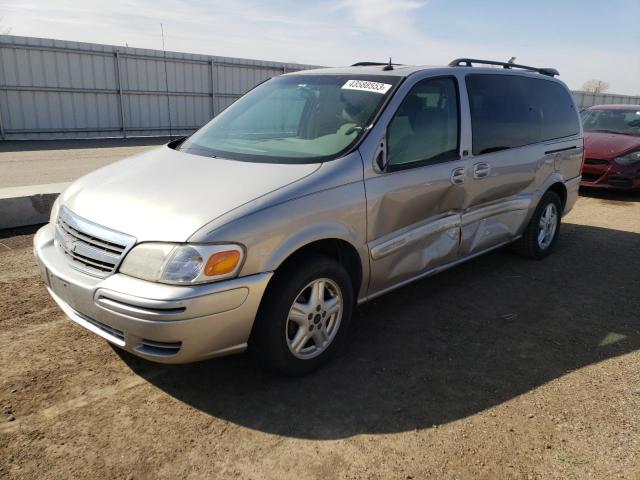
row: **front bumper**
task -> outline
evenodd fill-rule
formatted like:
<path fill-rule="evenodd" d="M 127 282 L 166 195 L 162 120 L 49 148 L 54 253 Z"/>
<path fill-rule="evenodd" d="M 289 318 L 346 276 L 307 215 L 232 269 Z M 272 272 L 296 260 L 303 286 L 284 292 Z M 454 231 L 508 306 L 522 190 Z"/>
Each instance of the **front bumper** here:
<path fill-rule="evenodd" d="M 39 230 L 34 239 L 34 252 L 48 291 L 69 318 L 112 343 L 138 356 L 161 363 L 186 363 L 245 350 L 259 305 L 272 273 L 263 273 L 205 285 L 175 286 L 144 281 L 117 273 L 105 278 L 98 278 L 77 270 L 54 243 L 54 226 L 49 224 Z"/>
<path fill-rule="evenodd" d="M 622 190 L 629 190 L 640 189 L 640 165 L 635 165 L 623 166 L 616 164 L 613 160 L 595 159 L 586 159 L 594 163 L 585 163 L 582 168 L 582 180 L 580 185 L 585 187 L 596 188 Z"/>

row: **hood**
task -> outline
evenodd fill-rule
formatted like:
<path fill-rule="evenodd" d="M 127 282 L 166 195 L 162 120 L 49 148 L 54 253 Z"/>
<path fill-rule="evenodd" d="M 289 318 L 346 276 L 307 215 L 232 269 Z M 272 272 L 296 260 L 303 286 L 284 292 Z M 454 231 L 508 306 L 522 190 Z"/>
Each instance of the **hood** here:
<path fill-rule="evenodd" d="M 78 215 L 93 222 L 136 237 L 137 241 L 185 241 L 200 227 L 223 214 L 309 175 L 319 168 L 320 164 L 289 164 L 255 163 L 200 156 L 179 152 L 165 146 L 123 160 L 97 170 L 76 181 L 62 194 L 61 203 Z"/>
<path fill-rule="evenodd" d="M 584 136 L 585 156 L 591 158 L 610 159 L 640 148 L 640 137 L 638 136 L 600 132 L 591 132 L 585 131 Z"/>

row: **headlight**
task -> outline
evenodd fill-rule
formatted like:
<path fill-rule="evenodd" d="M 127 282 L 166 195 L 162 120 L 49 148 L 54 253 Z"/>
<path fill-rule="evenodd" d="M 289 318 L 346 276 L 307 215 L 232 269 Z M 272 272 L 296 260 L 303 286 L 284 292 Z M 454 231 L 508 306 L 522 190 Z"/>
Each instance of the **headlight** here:
<path fill-rule="evenodd" d="M 640 162 L 640 151 L 635 151 L 637 152 L 632 152 L 624 156 L 615 158 L 615 162 L 619 164 L 620 165 L 626 166 L 638 163 Z"/>
<path fill-rule="evenodd" d="M 150 281 L 173 284 L 195 284 L 212 282 L 236 276 L 240 269 L 244 255 L 243 249 L 240 245 L 232 244 L 179 244 L 150 242 L 140 244 L 133 248 L 126 256 L 119 270 L 123 274 Z"/>

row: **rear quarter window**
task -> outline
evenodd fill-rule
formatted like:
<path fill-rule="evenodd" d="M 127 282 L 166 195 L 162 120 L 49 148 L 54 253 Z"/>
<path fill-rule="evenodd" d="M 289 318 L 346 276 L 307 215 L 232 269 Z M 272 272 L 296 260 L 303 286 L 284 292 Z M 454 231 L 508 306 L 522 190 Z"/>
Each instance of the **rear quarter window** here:
<path fill-rule="evenodd" d="M 472 124 L 473 148 L 474 155 L 478 155 L 564 137 L 579 133 L 580 129 L 578 116 L 570 94 L 561 84 L 548 80 L 515 75 L 469 74 L 466 78 L 466 83 L 469 99 Z"/>

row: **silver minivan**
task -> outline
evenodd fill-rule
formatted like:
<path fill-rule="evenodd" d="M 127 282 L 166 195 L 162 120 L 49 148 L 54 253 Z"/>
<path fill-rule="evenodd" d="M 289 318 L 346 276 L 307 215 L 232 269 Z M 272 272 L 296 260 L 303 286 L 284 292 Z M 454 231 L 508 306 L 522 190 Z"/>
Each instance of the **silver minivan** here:
<path fill-rule="evenodd" d="M 35 235 L 35 253 L 49 293 L 72 320 L 128 352 L 162 363 L 181 363 L 250 350 L 265 364 L 287 373 L 306 373 L 326 362 L 343 342 L 355 305 L 509 243 L 526 256 L 540 260 L 550 253 L 558 237 L 561 217 L 571 209 L 577 197 L 583 151 L 582 128 L 572 97 L 555 70 L 471 59 L 456 59 L 447 67 L 419 67 L 367 63 L 286 74 L 260 84 L 191 136 L 100 169 L 73 183 L 56 201 L 48 224 Z"/>

